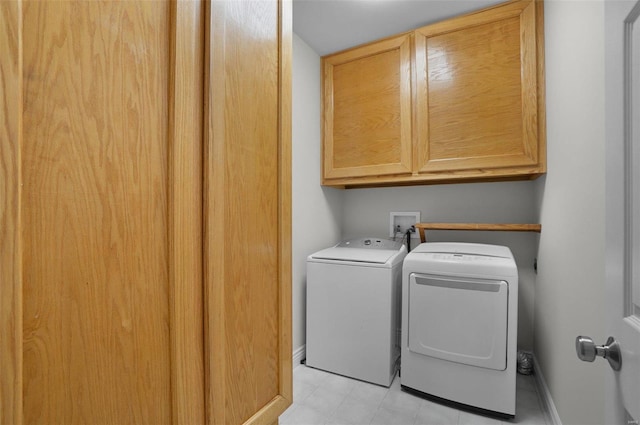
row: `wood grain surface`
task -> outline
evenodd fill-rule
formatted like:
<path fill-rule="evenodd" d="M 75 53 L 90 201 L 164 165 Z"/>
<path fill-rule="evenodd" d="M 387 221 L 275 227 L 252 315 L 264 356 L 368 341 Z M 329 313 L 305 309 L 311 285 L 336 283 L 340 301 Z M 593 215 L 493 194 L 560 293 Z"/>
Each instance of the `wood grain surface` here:
<path fill-rule="evenodd" d="M 274 411 L 276 419 L 293 403 L 293 391 L 292 300 L 292 121 L 293 28 L 293 5 L 291 0 L 280 1 L 279 14 L 279 103 L 278 107 L 279 119 L 279 234 L 279 310 L 278 314 L 279 326 L 278 332 L 279 338 L 279 396 Z M 271 420 L 265 415 L 266 421 Z"/>
<path fill-rule="evenodd" d="M 282 395 L 291 395 L 290 383 L 280 381 L 291 377 L 280 370 L 291 362 L 283 361 L 282 356 L 290 357 L 289 305 L 282 305 L 289 297 L 290 270 L 290 242 L 290 84 L 289 70 L 282 70 L 281 66 L 290 66 L 290 56 L 284 61 L 291 42 L 290 24 L 280 23 L 281 19 L 290 19 L 289 3 L 270 2 L 210 2 L 207 59 L 209 80 L 207 117 L 208 123 L 205 139 L 205 279 L 207 406 L 209 419 L 215 424 L 272 423 L 289 403 Z"/>
<path fill-rule="evenodd" d="M 20 230 L 21 226 L 20 201 L 21 172 L 20 151 L 22 140 L 22 10 L 21 3 L 2 1 L 0 5 L 0 91 L 0 423 L 20 425 L 22 421 L 22 269 Z"/>
<path fill-rule="evenodd" d="M 24 64 L 24 137 L 22 149 L 23 185 L 22 216 L 24 288 L 24 420 L 28 423 L 170 423 L 171 417 L 168 250 L 168 106 L 170 55 L 169 32 L 170 14 L 169 2 L 28 2 L 24 8 Z"/>
<path fill-rule="evenodd" d="M 415 227 L 419 231 L 421 242 L 426 242 L 426 230 L 453 230 L 476 231 L 506 231 L 529 232 L 541 233 L 541 224 L 508 224 L 504 223 L 500 224 L 488 223 L 416 223 Z"/>
<path fill-rule="evenodd" d="M 410 61 L 411 35 L 403 35 L 326 57 L 322 59 L 324 74 L 323 84 L 324 102 L 324 148 L 323 163 L 325 179 L 349 176 L 367 176 L 379 174 L 411 173 L 411 65 Z"/>
<path fill-rule="evenodd" d="M 258 425 L 273 423 L 292 401 L 291 342 L 291 1 L 221 2 L 182 1 L 124 2 L 79 0 L 54 2 L 0 2 L 0 46 L 6 54 L 1 56 L 0 181 L 1 364 L 0 421 L 4 423 L 150 423 L 248 423 Z"/>
<path fill-rule="evenodd" d="M 417 63 L 418 141 L 418 165 L 420 172 L 451 171 L 473 169 L 536 166 L 538 162 L 537 88 L 535 10 L 534 2 L 519 2 L 456 19 L 417 30 L 417 48 L 426 50 L 420 56 L 425 62 Z"/>
<path fill-rule="evenodd" d="M 429 122 L 429 160 L 454 159 L 472 156 L 476 157 L 517 154 L 522 152 L 520 138 L 522 127 L 520 64 L 519 18 L 515 17 L 508 20 L 458 31 L 427 39 L 427 51 Z"/>
<path fill-rule="evenodd" d="M 538 144 L 539 172 L 545 173 L 547 169 L 546 122 L 546 100 L 545 55 L 544 22 L 544 0 L 535 0 L 536 45 L 536 58 L 537 62 L 536 66 L 537 78 L 537 92 L 538 110 L 537 114 L 538 134 Z"/>
<path fill-rule="evenodd" d="M 169 274 L 172 419 L 174 424 L 205 424 L 203 316 L 204 312 L 202 263 L 203 259 L 202 180 L 204 69 L 204 2 L 189 0 L 171 1 L 171 59 L 169 89 L 169 174 L 168 178 L 169 214 Z"/>

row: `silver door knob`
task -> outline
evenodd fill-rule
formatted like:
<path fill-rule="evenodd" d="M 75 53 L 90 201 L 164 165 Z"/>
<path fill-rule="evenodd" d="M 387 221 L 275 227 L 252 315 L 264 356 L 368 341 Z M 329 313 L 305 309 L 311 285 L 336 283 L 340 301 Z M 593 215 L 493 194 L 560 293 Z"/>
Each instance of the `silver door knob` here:
<path fill-rule="evenodd" d="M 622 358 L 619 344 L 613 337 L 609 337 L 605 345 L 599 346 L 596 345 L 591 338 L 583 336 L 578 336 L 575 343 L 577 356 L 582 361 L 592 362 L 599 356 L 607 359 L 612 369 L 618 371 L 621 369 Z"/>

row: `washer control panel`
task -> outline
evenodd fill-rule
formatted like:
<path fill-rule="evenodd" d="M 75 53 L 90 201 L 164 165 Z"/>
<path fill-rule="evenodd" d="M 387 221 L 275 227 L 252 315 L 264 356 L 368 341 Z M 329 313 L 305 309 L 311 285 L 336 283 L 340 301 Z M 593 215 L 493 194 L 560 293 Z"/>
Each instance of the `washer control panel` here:
<path fill-rule="evenodd" d="M 397 250 L 401 245 L 401 241 L 393 241 L 388 239 L 380 238 L 358 238 L 356 239 L 347 240 L 342 242 L 337 245 L 338 247 L 349 248 L 372 249 Z"/>

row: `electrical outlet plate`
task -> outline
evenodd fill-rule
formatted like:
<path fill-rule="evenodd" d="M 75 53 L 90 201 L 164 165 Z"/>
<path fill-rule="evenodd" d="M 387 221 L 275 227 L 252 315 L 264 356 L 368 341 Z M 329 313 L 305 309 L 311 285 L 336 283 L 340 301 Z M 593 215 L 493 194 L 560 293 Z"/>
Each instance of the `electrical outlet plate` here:
<path fill-rule="evenodd" d="M 400 235 L 404 236 L 408 228 L 420 222 L 420 212 L 390 212 L 389 237 L 394 237 L 396 228 L 399 224 L 400 228 L 400 232 L 396 236 L 400 237 Z M 419 234 L 416 230 L 416 232 L 412 233 L 412 239 L 419 239 Z"/>

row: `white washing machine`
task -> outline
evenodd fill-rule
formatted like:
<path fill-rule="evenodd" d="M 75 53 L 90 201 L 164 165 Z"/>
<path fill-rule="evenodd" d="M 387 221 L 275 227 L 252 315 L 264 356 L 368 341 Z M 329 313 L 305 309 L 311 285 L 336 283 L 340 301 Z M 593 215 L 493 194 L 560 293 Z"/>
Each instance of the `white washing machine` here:
<path fill-rule="evenodd" d="M 306 364 L 312 367 L 384 386 L 390 386 L 398 367 L 400 352 L 399 341 L 400 337 L 402 262 L 407 252 L 404 244 L 385 239 L 362 238 L 345 241 L 335 246 L 310 255 L 307 260 L 307 303 Z"/>
<path fill-rule="evenodd" d="M 417 393 L 432 399 L 494 416 L 515 417 L 516 391 L 517 319 L 518 277 L 516 264 L 509 248 L 500 246 L 462 243 L 422 243 L 406 256 L 403 267 L 401 387 L 406 391 Z"/>

